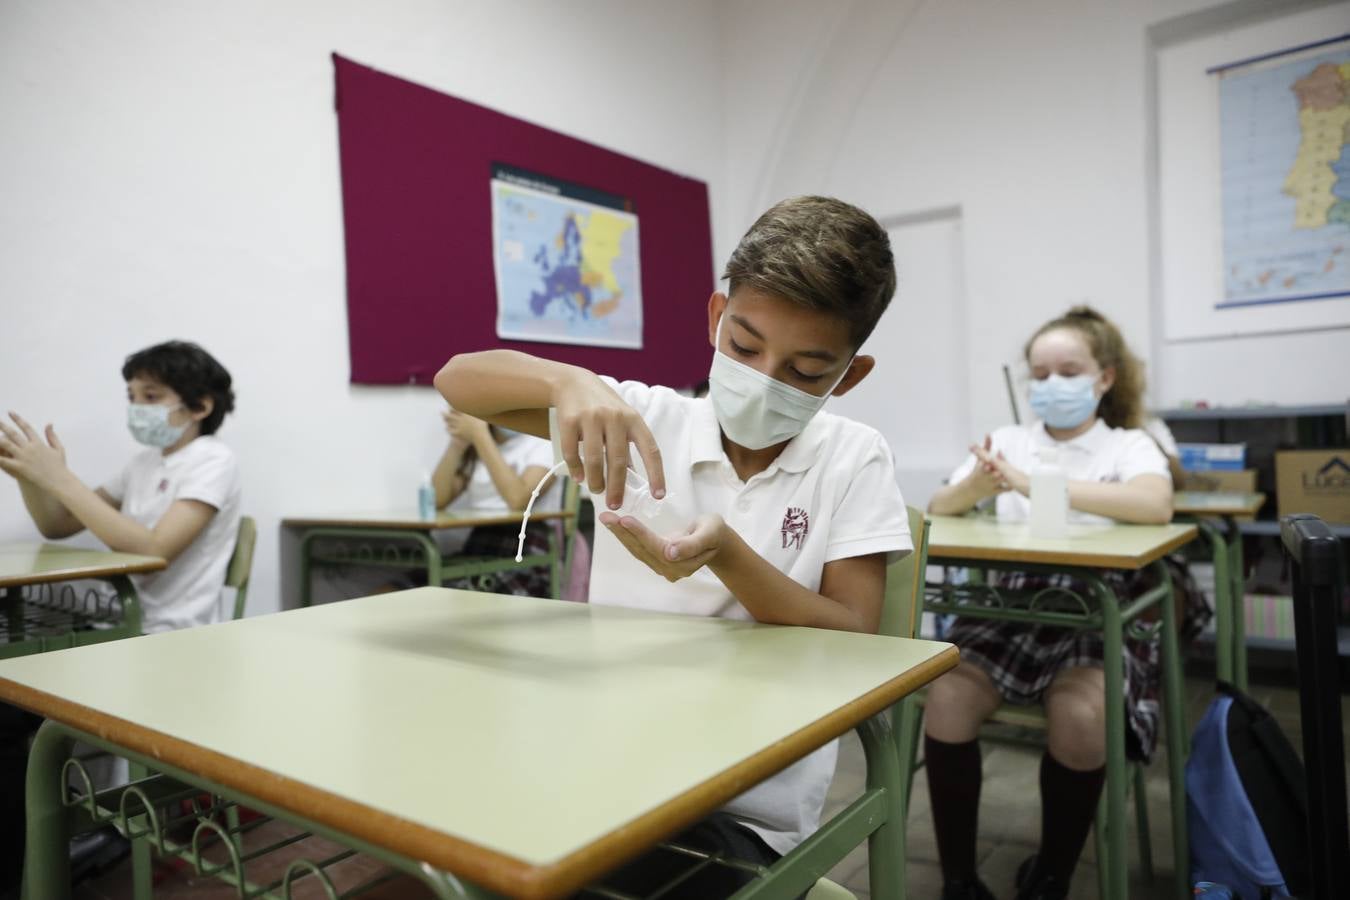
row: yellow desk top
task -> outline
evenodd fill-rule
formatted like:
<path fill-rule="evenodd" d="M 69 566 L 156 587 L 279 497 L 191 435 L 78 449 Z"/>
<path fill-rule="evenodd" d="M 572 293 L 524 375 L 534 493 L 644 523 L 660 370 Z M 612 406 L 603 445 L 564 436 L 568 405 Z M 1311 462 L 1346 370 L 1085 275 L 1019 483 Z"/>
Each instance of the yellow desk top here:
<path fill-rule="evenodd" d="M 1183 515 L 1206 516 L 1231 516 L 1254 515 L 1264 506 L 1266 498 L 1265 493 L 1182 491 L 1174 493 L 1173 507 L 1175 513 Z"/>
<path fill-rule="evenodd" d="M 711 810 L 956 665 L 958 652 L 949 644 L 842 632 L 765 625 L 434 588 L 424 588 L 186 630 L 0 661 L 0 699 L 13 702 L 511 896 L 541 898 L 563 896 Z M 188 671 L 226 673 L 209 688 L 199 679 L 167 676 Z"/>
<path fill-rule="evenodd" d="M 1060 539 L 1031 538 L 1027 523 L 1006 523 L 989 518 L 932 515 L 929 536 L 929 561 L 936 562 L 951 559 L 979 560 L 1133 570 L 1139 569 L 1194 539 L 1198 530 L 1191 524 L 1145 525 L 1112 524 L 1106 525 L 1070 525 L 1067 537 Z"/>
<path fill-rule="evenodd" d="M 360 528 L 390 530 L 411 530 L 428 531 L 444 529 L 500 525 L 520 525 L 521 513 L 488 513 L 458 514 L 441 510 L 433 520 L 420 519 L 415 510 L 401 510 L 329 514 L 316 516 L 284 518 L 282 526 L 302 528 Z M 569 518 L 573 516 L 572 511 L 554 510 L 531 510 L 530 522 Z"/>
<path fill-rule="evenodd" d="M 56 544 L 19 543 L 15 544 L 0 544 L 0 588 L 87 578 L 105 578 L 111 576 L 146 573 L 164 569 L 168 563 L 161 558 L 79 548 Z"/>

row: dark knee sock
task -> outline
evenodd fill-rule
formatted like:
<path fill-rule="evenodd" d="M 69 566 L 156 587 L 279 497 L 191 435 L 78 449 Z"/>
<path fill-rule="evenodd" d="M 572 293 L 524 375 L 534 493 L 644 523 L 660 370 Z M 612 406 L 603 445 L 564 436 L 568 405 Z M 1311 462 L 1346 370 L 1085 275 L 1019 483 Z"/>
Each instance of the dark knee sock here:
<path fill-rule="evenodd" d="M 933 822 L 944 880 L 972 880 L 977 872 L 975 857 L 978 811 L 982 777 L 982 763 L 978 740 L 961 743 L 947 743 L 925 735 L 925 765 L 929 787 Z"/>
<path fill-rule="evenodd" d="M 1038 873 L 1052 876 L 1067 886 L 1070 880 L 1093 821 L 1105 776 L 1105 767 L 1084 771 L 1069 769 L 1056 760 L 1048 751 L 1042 757 L 1040 769 L 1040 783 L 1042 803 L 1042 829 L 1041 846 L 1037 867 Z"/>

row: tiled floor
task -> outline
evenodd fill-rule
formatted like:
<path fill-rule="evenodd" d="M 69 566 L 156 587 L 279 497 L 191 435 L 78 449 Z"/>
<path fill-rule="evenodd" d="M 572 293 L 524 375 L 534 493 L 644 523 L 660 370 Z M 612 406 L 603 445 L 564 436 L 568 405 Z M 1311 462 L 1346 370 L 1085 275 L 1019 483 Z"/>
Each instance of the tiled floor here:
<path fill-rule="evenodd" d="M 980 838 L 978 853 L 980 874 L 999 897 L 1011 897 L 1014 873 L 1023 859 L 1035 851 L 1039 833 L 1038 750 L 989 743 L 985 746 Z M 1137 854 L 1131 853 L 1131 896 L 1137 898 L 1168 897 L 1173 868 L 1166 762 L 1158 758 L 1149 769 L 1147 790 L 1155 873 L 1154 880 L 1145 884 L 1139 876 Z M 919 900 L 939 897 L 941 883 L 925 778 L 917 776 L 908 829 L 908 895 Z M 238 893 L 218 881 L 163 869 L 155 893 L 156 900 L 232 900 Z M 836 777 L 827 802 L 827 817 L 843 807 L 862 789 L 865 769 L 859 741 L 851 734 L 843 739 Z M 275 854 L 249 875 L 256 881 L 280 879 L 292 858 L 321 859 L 339 850 L 335 845 L 313 837 Z M 1253 687 L 1253 696 L 1271 710 L 1296 746 L 1300 746 L 1297 693 L 1292 689 Z M 75 900 L 130 900 L 130 866 L 124 863 L 113 871 L 78 888 Z M 866 847 L 858 848 L 829 874 L 861 900 L 869 898 Z M 1074 900 L 1096 897 L 1096 873 L 1093 847 L 1090 839 L 1069 896 Z M 340 891 L 365 880 L 380 867 L 367 858 L 353 858 L 333 869 Z M 420 886 L 403 879 L 360 895 L 371 900 L 407 900 L 428 896 Z M 1191 722 L 1197 721 L 1213 695 L 1209 681 L 1188 681 L 1188 715 Z M 283 826 L 272 822 L 250 835 L 246 849 L 284 835 Z M 295 899 L 326 896 L 317 882 L 293 893 Z M 1350 726 L 1350 696 L 1343 696 L 1343 720 Z"/>

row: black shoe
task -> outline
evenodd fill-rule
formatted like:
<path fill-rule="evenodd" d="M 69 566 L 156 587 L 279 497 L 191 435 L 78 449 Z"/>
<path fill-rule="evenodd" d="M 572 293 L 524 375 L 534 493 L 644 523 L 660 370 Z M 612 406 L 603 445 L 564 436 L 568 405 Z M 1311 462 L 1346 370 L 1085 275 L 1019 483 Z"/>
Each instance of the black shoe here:
<path fill-rule="evenodd" d="M 1020 865 L 1016 875 L 1015 883 L 1017 890 L 1015 900 L 1065 900 L 1068 894 L 1068 886 L 1057 878 L 1039 871 L 1038 862 L 1038 855 L 1033 854 Z"/>
<path fill-rule="evenodd" d="M 976 877 L 969 880 L 949 880 L 944 882 L 942 894 L 942 900 L 994 900 L 994 894 Z"/>
<path fill-rule="evenodd" d="M 70 842 L 70 861 L 71 883 L 75 884 L 108 871 L 130 853 L 130 842 L 113 827 L 109 826 L 98 830 L 77 835 Z"/>

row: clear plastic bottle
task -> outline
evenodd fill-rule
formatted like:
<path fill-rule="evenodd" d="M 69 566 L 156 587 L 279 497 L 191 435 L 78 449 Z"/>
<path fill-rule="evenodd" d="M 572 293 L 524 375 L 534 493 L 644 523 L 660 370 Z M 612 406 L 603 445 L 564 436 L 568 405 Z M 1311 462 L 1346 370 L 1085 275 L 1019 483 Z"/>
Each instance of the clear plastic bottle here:
<path fill-rule="evenodd" d="M 1067 479 L 1059 464 L 1059 452 L 1057 448 L 1042 448 L 1038 453 L 1038 462 L 1030 476 L 1030 500 L 1031 510 L 1029 523 L 1031 536 L 1038 538 L 1062 538 L 1066 536 L 1068 511 Z"/>
<path fill-rule="evenodd" d="M 436 518 L 435 490 L 430 473 L 424 473 L 424 476 L 418 487 L 418 514 L 420 519 L 424 521 L 430 521 Z"/>

